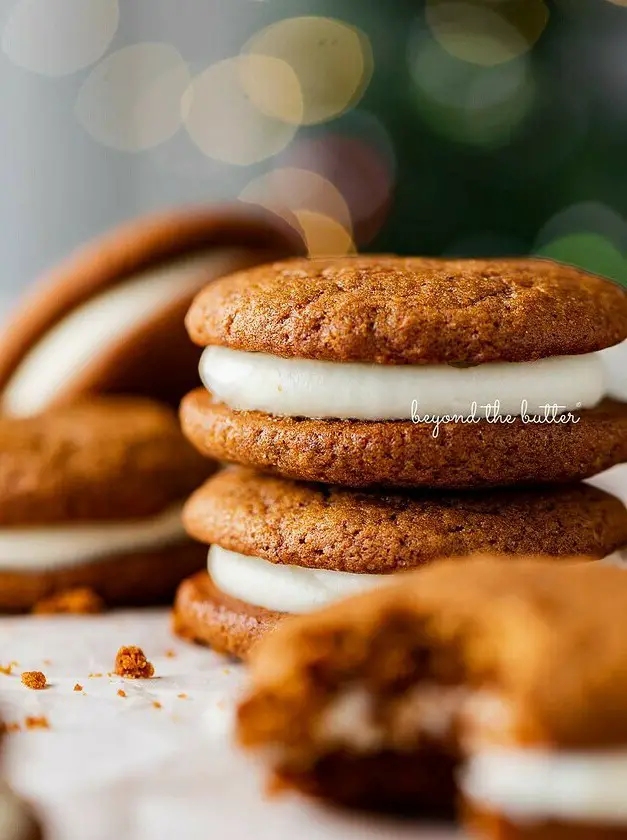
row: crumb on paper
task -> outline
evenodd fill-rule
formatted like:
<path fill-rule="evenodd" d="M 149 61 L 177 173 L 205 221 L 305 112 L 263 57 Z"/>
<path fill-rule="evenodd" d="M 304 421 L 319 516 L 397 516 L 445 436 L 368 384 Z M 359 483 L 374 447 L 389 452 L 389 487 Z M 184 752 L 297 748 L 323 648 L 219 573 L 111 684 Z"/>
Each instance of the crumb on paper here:
<path fill-rule="evenodd" d="M 17 722 L 8 722 L 4 723 L 0 723 L 0 734 L 8 734 L 17 732 L 21 731 L 21 725 Z"/>
<path fill-rule="evenodd" d="M 168 658 L 175 658 L 177 655 L 176 651 L 172 650 L 173 649 L 170 649 L 166 650 L 165 655 Z"/>
<path fill-rule="evenodd" d="M 98 672 L 94 673 L 90 673 L 88 676 L 88 678 L 102 678 L 104 673 Z"/>
<path fill-rule="evenodd" d="M 67 614 L 95 614 L 103 612 L 105 608 L 105 604 L 102 598 L 92 589 L 85 587 L 63 590 L 37 602 L 32 609 L 33 614 L 44 615 L 67 613 Z"/>
<path fill-rule="evenodd" d="M 83 691 L 83 686 L 78 683 L 76 683 L 74 687 L 73 691 L 78 692 Z"/>
<path fill-rule="evenodd" d="M 158 701 L 153 701 L 153 707 L 157 709 L 161 709 L 162 708 L 162 704 Z"/>
<path fill-rule="evenodd" d="M 53 662 L 49 659 L 43 659 L 42 662 L 45 665 L 51 665 L 52 663 Z"/>
<path fill-rule="evenodd" d="M 180 699 L 187 699 L 188 697 L 189 696 L 185 693 L 181 693 L 176 696 Z"/>
<path fill-rule="evenodd" d="M 29 672 L 23 672 L 21 675 L 21 682 L 28 688 L 34 690 L 41 690 L 45 688 L 47 683 L 46 677 L 44 673 L 39 671 L 33 671 Z"/>
<path fill-rule="evenodd" d="M 225 667 L 224 669 L 223 667 L 223 672 L 225 675 L 229 675 L 231 673 L 230 669 Z"/>
<path fill-rule="evenodd" d="M 115 674 L 118 676 L 135 679 L 146 679 L 151 678 L 154 674 L 154 666 L 147 659 L 142 649 L 136 646 L 122 646 L 117 653 L 115 661 Z"/>
<path fill-rule="evenodd" d="M 0 674 L 11 676 L 13 672 L 13 668 L 19 667 L 19 663 L 16 661 L 11 661 L 5 666 L 0 665 Z"/>
<path fill-rule="evenodd" d="M 123 689 L 119 689 L 117 692 L 117 695 L 121 697 L 125 697 L 127 696 L 125 691 Z"/>
<path fill-rule="evenodd" d="M 44 729 L 49 729 L 50 725 L 48 720 L 46 716 L 27 716 L 25 719 L 25 724 L 27 729 L 35 729 L 39 728 Z"/>

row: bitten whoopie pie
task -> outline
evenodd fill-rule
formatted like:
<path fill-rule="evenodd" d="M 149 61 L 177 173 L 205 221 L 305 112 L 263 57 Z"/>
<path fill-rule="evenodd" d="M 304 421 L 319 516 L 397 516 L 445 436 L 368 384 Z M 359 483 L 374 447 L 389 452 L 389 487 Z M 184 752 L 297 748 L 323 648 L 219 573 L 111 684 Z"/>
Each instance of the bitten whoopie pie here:
<path fill-rule="evenodd" d="M 209 455 L 293 478 L 358 487 L 372 485 L 468 488 L 510 484 L 567 482 L 587 477 L 627 459 L 627 405 L 607 398 L 609 391 L 601 351 L 627 338 L 627 289 L 574 268 L 535 259 L 460 260 L 360 256 L 280 262 L 236 273 L 211 284 L 197 296 L 186 318 L 190 337 L 205 348 L 199 369 L 206 388 L 189 393 L 182 405 L 183 430 L 199 449 Z"/>
<path fill-rule="evenodd" d="M 520 554 L 544 554 L 558 561 L 572 555 L 618 563 L 618 550 L 627 546 L 627 510 L 618 498 L 585 484 L 535 491 L 503 489 L 490 492 L 442 495 L 414 492 L 393 495 L 300 483 L 232 466 L 209 479 L 185 504 L 183 521 L 190 536 L 210 545 L 207 569 L 181 584 L 175 604 L 175 628 L 179 634 L 238 656 L 246 656 L 253 645 L 288 615 L 310 611 L 356 592 L 390 583 L 399 573 L 437 562 L 446 557 L 460 557 L 479 552 L 498 552 L 505 567 Z"/>
<path fill-rule="evenodd" d="M 182 501 L 209 476 L 216 466 L 198 455 L 182 436 L 173 412 L 162 405 L 138 398 L 108 397 L 77 404 L 25 419 L 0 417 L 0 611 L 29 610 L 42 599 L 79 587 L 87 587 L 110 604 L 147 604 L 168 599 L 180 580 L 205 565 L 206 551 L 187 537 L 181 522 Z"/>
<path fill-rule="evenodd" d="M 457 798 L 470 836 L 505 840 L 610 839 L 627 837 L 627 718 L 624 713 L 627 702 L 627 589 L 624 571 L 599 564 L 554 564 L 521 559 L 505 565 L 498 558 L 447 562 L 407 576 L 401 584 L 374 591 L 283 624 L 258 646 L 252 659 L 252 686 L 238 713 L 238 738 L 245 747 L 261 750 L 281 782 L 332 801 L 354 806 L 416 812 L 452 810 Z"/>
<path fill-rule="evenodd" d="M 292 229 L 276 216 L 236 206 L 178 209 L 129 222 L 85 246 L 43 277 L 14 313 L 0 335 L 0 397 L 3 412 L 24 417 L 92 394 L 124 393 L 149 396 L 177 405 L 182 395 L 196 384 L 199 352 L 190 345 L 182 320 L 195 294 L 216 277 L 272 259 L 302 253 L 302 244 Z"/>

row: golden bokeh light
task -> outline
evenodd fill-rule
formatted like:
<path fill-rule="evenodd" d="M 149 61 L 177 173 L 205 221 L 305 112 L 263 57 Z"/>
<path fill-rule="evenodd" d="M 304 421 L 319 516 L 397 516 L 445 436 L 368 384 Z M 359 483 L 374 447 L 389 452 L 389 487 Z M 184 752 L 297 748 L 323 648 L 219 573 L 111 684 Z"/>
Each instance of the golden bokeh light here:
<path fill-rule="evenodd" d="M 135 152 L 151 148 L 169 139 L 181 127 L 181 98 L 191 82 L 187 65 L 179 53 L 173 46 L 163 43 L 139 43 L 121 49 L 110 55 L 94 68 L 80 89 L 75 108 L 76 116 L 87 132 L 104 145 L 124 151 Z"/>
<path fill-rule="evenodd" d="M 354 253 L 356 249 L 351 234 L 336 220 L 318 212 L 307 210 L 298 210 L 295 214 L 306 243 L 309 256 L 337 256 Z"/>
<path fill-rule="evenodd" d="M 493 3 L 486 0 L 427 0 L 426 11 L 426 20 L 433 36 L 445 50 L 453 56 L 464 61 L 484 66 L 494 66 L 511 60 L 529 51 L 544 31 L 549 17 L 549 11 L 543 0 L 499 0 Z"/>
<path fill-rule="evenodd" d="M 350 236 L 351 220 L 349 209 L 342 195 L 332 183 L 321 175 L 314 172 L 293 167 L 287 167 L 271 171 L 253 180 L 240 194 L 240 200 L 262 206 L 280 216 L 297 228 L 302 227 L 297 214 L 311 212 L 337 222 Z"/>
<path fill-rule="evenodd" d="M 277 22 L 260 31 L 250 39 L 243 49 L 243 54 L 273 57 L 286 63 L 293 69 L 302 91 L 303 111 L 298 117 L 298 122 L 307 125 L 325 122 L 338 116 L 354 105 L 362 96 L 369 83 L 373 68 L 372 50 L 367 35 L 345 22 L 325 17 L 294 17 Z M 262 99 L 249 90 L 250 97 L 265 114 L 287 122 L 293 122 L 296 116 L 284 98 L 267 90 Z"/>
<path fill-rule="evenodd" d="M 35 73 L 50 76 L 64 76 L 75 72 L 99 60 L 112 41 L 119 25 L 119 11 L 118 0 L 37 0 L 19 0 L 9 15 L 2 33 L 1 45 L 4 52 L 14 64 Z"/>
<path fill-rule="evenodd" d="M 235 165 L 249 165 L 271 157 L 286 147 L 295 135 L 303 114 L 303 102 L 299 82 L 293 70 L 286 62 L 274 57 L 259 55 L 245 55 L 221 61 L 212 65 L 194 79 L 184 97 L 183 112 L 185 125 L 191 138 L 204 154 L 211 158 Z M 280 102 L 282 112 L 290 119 L 282 120 L 273 112 L 274 105 Z"/>

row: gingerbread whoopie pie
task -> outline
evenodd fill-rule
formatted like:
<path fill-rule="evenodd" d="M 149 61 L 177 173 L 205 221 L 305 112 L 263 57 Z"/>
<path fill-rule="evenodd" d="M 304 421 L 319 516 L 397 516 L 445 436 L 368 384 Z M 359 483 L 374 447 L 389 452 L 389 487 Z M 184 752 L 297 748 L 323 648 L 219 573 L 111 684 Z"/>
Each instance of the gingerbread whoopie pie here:
<path fill-rule="evenodd" d="M 213 457 L 302 480 L 361 487 L 376 485 L 459 489 L 528 483 L 568 482 L 588 477 L 627 459 L 627 404 L 612 400 L 601 351 L 627 339 L 627 289 L 572 267 L 535 259 L 462 260 L 410 258 L 374 255 L 279 262 L 238 272 L 214 282 L 197 296 L 186 318 L 190 337 L 205 348 L 199 368 L 206 389 L 196 389 L 183 400 L 181 415 L 186 434 L 201 451 Z"/>
<path fill-rule="evenodd" d="M 472 493 L 440 494 L 422 492 L 387 494 L 297 482 L 255 472 L 242 467 L 230 467 L 210 478 L 185 504 L 183 519 L 189 535 L 209 545 L 208 568 L 182 583 L 175 602 L 174 625 L 178 634 L 221 651 L 246 658 L 251 648 L 288 615 L 312 611 L 354 593 L 391 583 L 400 573 L 436 563 L 445 557 L 461 557 L 480 552 L 497 552 L 506 568 L 520 555 L 543 554 L 557 562 L 575 556 L 620 563 L 620 550 L 627 546 L 627 509 L 617 497 L 583 484 L 529 491 L 509 488 Z"/>
<path fill-rule="evenodd" d="M 455 805 L 471 836 L 497 840 L 567 840 L 611 840 L 627 837 L 627 715 L 627 587 L 623 570 L 595 563 L 555 564 L 528 559 L 509 562 L 491 558 L 445 562 L 406 576 L 402 583 L 357 596 L 340 605 L 286 622 L 258 646 L 252 658 L 252 685 L 238 712 L 238 739 L 247 748 L 261 751 L 279 783 L 343 805 L 418 813 L 452 811 Z"/>
<path fill-rule="evenodd" d="M 184 499 L 212 473 L 216 465 L 200 457 L 182 436 L 174 413 L 167 407 L 145 399 L 125 397 L 104 397 L 49 411 L 31 418 L 0 417 L 0 611 L 36 610 L 40 601 L 80 588 L 94 595 L 90 600 L 82 596 L 77 601 L 104 599 L 105 605 L 143 605 L 169 600 L 180 580 L 206 565 L 206 551 L 186 535 L 180 518 Z"/>
<path fill-rule="evenodd" d="M 91 395 L 118 393 L 148 396 L 178 406 L 181 396 L 197 383 L 198 352 L 190 344 L 183 325 L 184 316 L 194 295 L 216 277 L 266 261 L 302 253 L 302 244 L 293 229 L 272 214 L 235 206 L 178 209 L 129 222 L 83 247 L 42 278 L 5 325 L 0 339 L 0 397 L 3 413 L 24 417 Z"/>

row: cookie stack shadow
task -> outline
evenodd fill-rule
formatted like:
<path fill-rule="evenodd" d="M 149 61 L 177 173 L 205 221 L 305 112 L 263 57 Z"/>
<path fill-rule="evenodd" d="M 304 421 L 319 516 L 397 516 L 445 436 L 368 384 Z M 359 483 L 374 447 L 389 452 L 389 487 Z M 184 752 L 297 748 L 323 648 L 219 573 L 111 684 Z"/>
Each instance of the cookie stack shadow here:
<path fill-rule="evenodd" d="M 203 455 L 233 464 L 208 480 L 186 503 L 183 520 L 189 535 L 210 546 L 208 568 L 181 583 L 174 606 L 174 626 L 178 635 L 244 659 L 259 640 L 288 615 L 310 611 L 355 592 L 381 586 L 406 571 L 451 558 L 484 553 L 497 554 L 505 565 L 520 556 L 541 555 L 558 562 L 616 560 L 627 543 L 627 510 L 619 499 L 582 481 L 627 460 L 627 405 L 614 398 L 605 374 L 603 350 L 627 339 L 627 293 L 615 284 L 576 269 L 540 260 L 457 260 L 362 256 L 279 262 L 242 271 L 215 281 L 196 297 L 185 322 L 192 341 L 205 348 L 199 367 L 204 386 L 186 395 L 180 408 L 184 433 Z"/>

